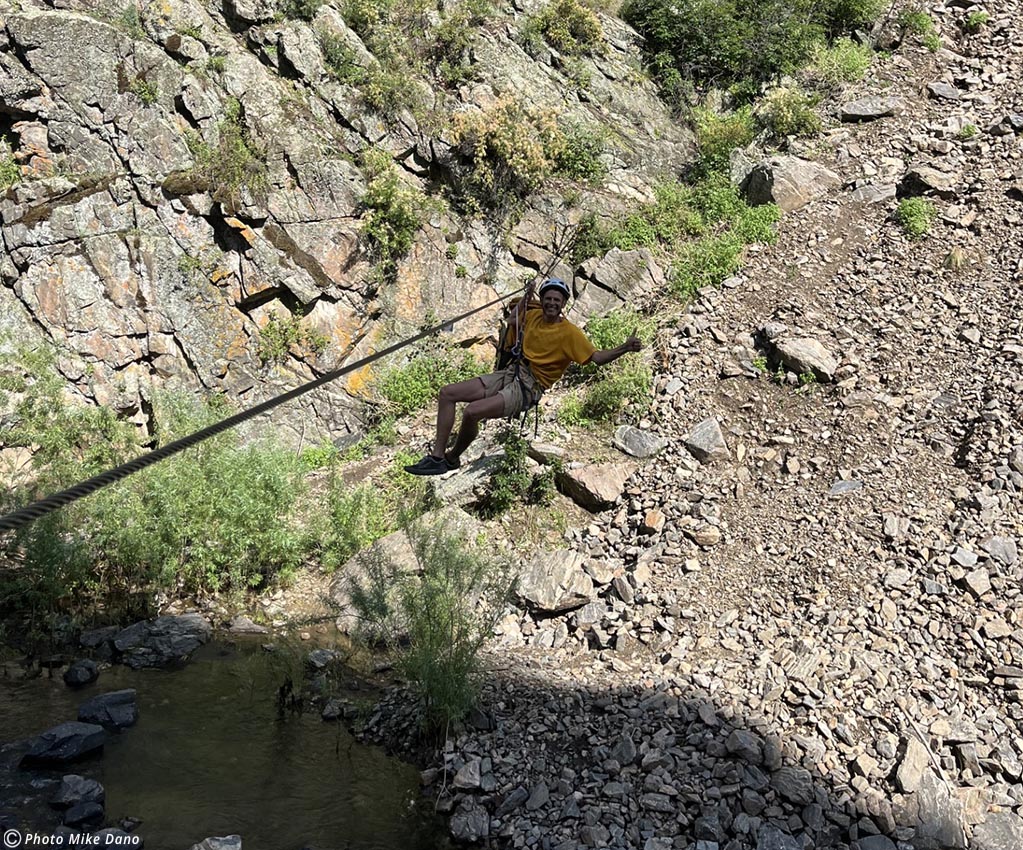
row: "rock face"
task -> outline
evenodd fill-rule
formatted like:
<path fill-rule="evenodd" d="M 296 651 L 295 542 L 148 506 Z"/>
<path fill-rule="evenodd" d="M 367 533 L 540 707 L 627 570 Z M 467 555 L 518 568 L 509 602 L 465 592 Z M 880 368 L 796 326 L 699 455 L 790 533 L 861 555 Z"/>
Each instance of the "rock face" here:
<path fill-rule="evenodd" d="M 117 634 L 113 640 L 114 649 L 121 654 L 121 660 L 132 668 L 160 667 L 185 659 L 200 646 L 207 642 L 213 630 L 208 621 L 198 614 L 186 614 L 178 616 L 164 616 L 148 621 L 142 621 L 126 628 Z"/>
<path fill-rule="evenodd" d="M 625 306 L 640 303 L 653 293 L 662 291 L 666 283 L 665 275 L 649 250 L 645 248 L 627 251 L 614 248 L 601 258 L 593 258 L 584 263 L 575 281 L 576 299 L 572 308 L 573 321 L 584 322 L 590 315 L 602 315 Z"/>
<path fill-rule="evenodd" d="M 103 727 L 98 725 L 73 721 L 68 721 L 49 729 L 34 740 L 30 748 L 23 758 L 23 764 L 61 763 L 74 760 L 103 747 L 106 737 Z"/>
<path fill-rule="evenodd" d="M 750 204 L 776 203 L 785 212 L 798 209 L 842 184 L 842 180 L 838 175 L 817 163 L 792 156 L 774 156 L 759 163 L 746 176 L 743 187 Z"/>
<path fill-rule="evenodd" d="M 286 19 L 272 0 L 231 0 L 208 9 L 190 0 L 173 0 L 161 7 L 142 5 L 135 23 L 95 15 L 87 3 L 8 10 L 3 18 L 0 112 L 13 117 L 4 128 L 22 179 L 1 198 L 0 328 L 27 346 L 50 340 L 61 347 L 60 369 L 77 399 L 111 407 L 146 428 L 151 392 L 166 383 L 255 403 L 367 353 L 393 321 L 417 323 L 425 310 L 452 316 L 495 296 L 494 281 L 514 281 L 524 269 L 544 268 L 560 251 L 551 234 L 576 224 L 575 213 L 540 198 L 507 237 L 480 220 L 437 209 L 428 214 L 390 285 L 399 295 L 381 316 L 375 255 L 363 233 L 368 175 L 354 163 L 371 146 L 392 156 L 400 184 L 418 190 L 460 167 L 448 132 L 422 126 L 408 108 L 386 121 L 363 100 L 357 87 L 340 81 L 323 56 L 322 39 L 331 36 L 362 69 L 378 62 L 332 4 L 322 4 L 312 20 Z M 603 21 L 608 47 L 594 58 L 587 102 L 579 100 L 561 63 L 532 59 L 514 38 L 522 14 L 495 10 L 495 24 L 472 32 L 476 81 L 457 92 L 419 80 L 404 81 L 440 112 L 489 108 L 498 91 L 572 124 L 637 128 L 607 159 L 613 165 L 601 191 L 608 214 L 647 198 L 658 175 L 675 172 L 693 155 L 692 134 L 672 118 L 649 81 L 636 80 L 633 68 L 641 59 L 635 34 L 615 18 Z M 277 435 L 286 440 L 344 439 L 362 427 L 362 399 L 373 393 L 371 372 L 326 385 L 270 414 Z M 577 284 L 584 313 L 603 310 L 624 298 L 661 288 L 664 279 L 646 251 L 604 260 Z M 264 348 L 271 316 L 297 331 L 280 356 L 267 363 Z M 458 324 L 456 343 L 481 339 L 493 331 L 498 309 Z M 228 151 L 228 137 L 244 142 Z"/>

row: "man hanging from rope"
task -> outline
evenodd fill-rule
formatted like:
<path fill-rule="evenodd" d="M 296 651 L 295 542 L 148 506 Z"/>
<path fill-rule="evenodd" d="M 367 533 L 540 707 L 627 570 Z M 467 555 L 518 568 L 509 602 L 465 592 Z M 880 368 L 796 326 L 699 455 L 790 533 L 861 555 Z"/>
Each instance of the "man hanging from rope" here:
<path fill-rule="evenodd" d="M 540 301 L 533 299 L 534 283 L 529 284 L 522 299 L 512 305 L 508 321 L 510 334 L 516 337 L 512 363 L 503 370 L 443 387 L 439 393 L 436 435 L 433 451 L 415 464 L 404 468 L 413 475 L 437 475 L 459 468 L 461 456 L 478 434 L 480 421 L 515 416 L 536 404 L 541 394 L 561 378 L 570 363 L 606 365 L 627 353 L 642 350 L 641 340 L 632 335 L 619 347 L 598 351 L 581 330 L 561 315 L 569 297 L 569 288 L 561 279 L 550 278 L 539 288 Z M 446 450 L 447 442 L 455 421 L 455 405 L 460 402 L 468 402 L 463 412 L 461 425 L 452 449 Z"/>

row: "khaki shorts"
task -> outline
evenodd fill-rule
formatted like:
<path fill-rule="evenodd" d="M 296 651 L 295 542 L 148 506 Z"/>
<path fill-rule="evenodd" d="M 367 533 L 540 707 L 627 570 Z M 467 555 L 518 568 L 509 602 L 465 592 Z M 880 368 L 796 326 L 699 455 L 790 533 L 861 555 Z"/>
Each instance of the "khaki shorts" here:
<path fill-rule="evenodd" d="M 504 401 L 503 416 L 508 417 L 515 416 L 535 404 L 542 393 L 542 389 L 537 383 L 527 364 L 521 363 L 517 376 L 514 363 L 501 371 L 481 376 L 479 379 L 483 382 L 485 390 L 484 398 L 500 395 Z"/>

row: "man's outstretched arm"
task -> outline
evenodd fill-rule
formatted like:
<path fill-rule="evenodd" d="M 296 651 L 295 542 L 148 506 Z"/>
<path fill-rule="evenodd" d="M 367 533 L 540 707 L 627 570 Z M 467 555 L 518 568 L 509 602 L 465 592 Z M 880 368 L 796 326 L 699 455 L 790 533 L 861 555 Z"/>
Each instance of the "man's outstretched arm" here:
<path fill-rule="evenodd" d="M 643 347 L 640 339 L 634 336 L 630 336 L 622 345 L 612 349 L 594 351 L 589 362 L 602 366 L 612 362 L 627 353 L 640 351 Z"/>

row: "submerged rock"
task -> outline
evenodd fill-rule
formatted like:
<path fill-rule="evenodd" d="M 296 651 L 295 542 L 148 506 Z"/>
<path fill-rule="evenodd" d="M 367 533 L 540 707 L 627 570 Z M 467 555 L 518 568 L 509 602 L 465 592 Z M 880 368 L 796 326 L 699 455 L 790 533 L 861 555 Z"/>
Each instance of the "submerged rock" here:
<path fill-rule="evenodd" d="M 125 689 L 94 696 L 79 706 L 78 719 L 83 722 L 99 724 L 107 728 L 122 729 L 134 725 L 138 718 L 137 694 L 135 689 Z"/>

